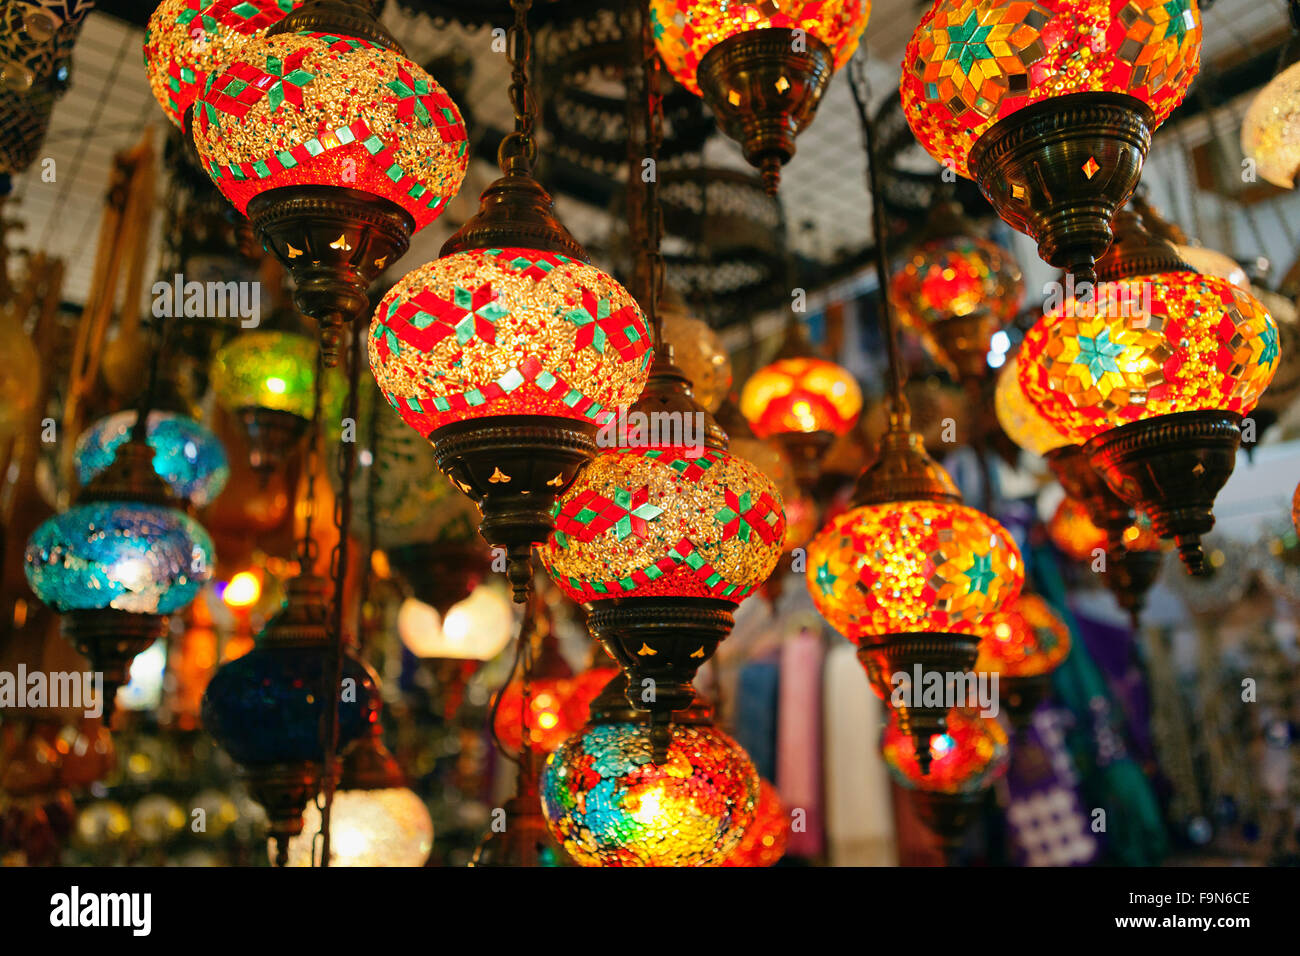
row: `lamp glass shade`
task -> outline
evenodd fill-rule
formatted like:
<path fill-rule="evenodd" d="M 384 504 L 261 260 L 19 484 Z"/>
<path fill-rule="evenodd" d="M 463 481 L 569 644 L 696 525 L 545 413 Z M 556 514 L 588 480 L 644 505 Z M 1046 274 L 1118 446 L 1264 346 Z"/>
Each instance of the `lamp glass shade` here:
<path fill-rule="evenodd" d="M 1007 733 L 995 718 L 981 717 L 977 710 L 954 708 L 948 712 L 946 733 L 931 736 L 929 744 L 932 757 L 928 774 L 923 774 L 916 756 L 916 744 L 912 735 L 901 731 L 896 720 L 891 721 L 883 734 L 881 748 L 885 763 L 894 779 L 904 788 L 951 794 L 970 794 L 983 790 L 1006 771 L 1010 757 Z"/>
<path fill-rule="evenodd" d="M 505 688 L 497 707 L 496 730 L 498 739 L 507 749 L 517 751 L 522 747 L 525 722 L 527 727 L 529 747 L 548 754 L 587 724 L 591 703 L 608 682 L 619 672 L 615 668 L 598 668 L 570 677 L 531 679 L 528 713 L 525 720 L 522 680 L 516 679 Z"/>
<path fill-rule="evenodd" d="M 1283 189 L 1294 189 L 1296 172 L 1300 169 L 1300 63 L 1294 63 L 1278 74 L 1257 94 L 1247 110 L 1241 129 L 1241 147 L 1245 156 L 1255 161 L 1257 175 Z"/>
<path fill-rule="evenodd" d="M 1016 600 L 991 616 L 984 625 L 975 673 L 996 673 L 1009 678 L 1034 677 L 1049 673 L 1063 662 L 1070 650 L 1070 635 L 1067 627 L 1042 598 L 1034 594 L 1022 593 Z"/>
<path fill-rule="evenodd" d="M 1192 267 L 1192 271 L 1224 279 L 1248 293 L 1254 294 L 1253 287 L 1243 267 L 1231 257 L 1221 252 L 1201 245 L 1183 244 L 1175 244 L 1174 247 L 1180 259 Z"/>
<path fill-rule="evenodd" d="M 998 374 L 994 397 L 995 413 L 1005 434 L 1020 448 L 1035 455 L 1041 456 L 1068 443 L 1066 438 L 1048 421 L 1041 416 L 1035 407 L 1025 396 L 1020 387 L 1018 375 L 1019 353 L 1009 358 Z"/>
<path fill-rule="evenodd" d="M 223 489 L 229 477 L 229 465 L 223 445 L 214 433 L 204 425 L 187 416 L 165 411 L 153 411 L 149 413 L 146 440 L 154 452 L 153 467 L 177 496 L 199 509 L 213 500 Z M 112 462 L 120 445 L 129 439 L 139 414 L 134 409 L 116 413 L 101 419 L 84 432 L 78 440 L 74 459 L 80 483 L 84 486 Z"/>
<path fill-rule="evenodd" d="M 433 607 L 410 596 L 398 608 L 397 624 L 398 633 L 403 643 L 416 657 L 434 659 L 490 660 L 504 649 L 514 632 L 514 618 L 510 599 L 499 586 L 479 585 L 469 596 L 449 609 L 445 618 Z"/>
<path fill-rule="evenodd" d="M 746 830 L 742 840 L 721 865 L 728 867 L 766 867 L 774 865 L 785 855 L 792 819 L 775 788 L 768 780 L 760 778 L 760 789 L 753 822 Z"/>
<path fill-rule="evenodd" d="M 1047 526 L 1049 538 L 1061 553 L 1075 561 L 1090 561 L 1097 557 L 1098 548 L 1103 552 L 1108 548 L 1108 534 L 1094 523 L 1085 506 L 1074 499 L 1067 497 L 1061 500 Z"/>
<path fill-rule="evenodd" d="M 170 120 L 182 127 L 184 114 L 201 92 L 210 73 L 218 69 L 251 38 L 259 36 L 299 5 L 304 0 L 162 0 L 149 18 L 145 32 L 144 59 L 153 95 Z"/>
<path fill-rule="evenodd" d="M 1098 284 L 1092 303 L 1068 300 L 1044 315 L 1027 334 L 1019 355 L 1018 374 L 1022 392 L 1069 443 L 1079 444 L 1120 425 L 1172 413 L 1207 410 L 1249 413 L 1267 387 L 1279 363 L 1279 336 L 1275 323 L 1259 300 L 1222 279 L 1190 272 L 1174 272 Z"/>
<path fill-rule="evenodd" d="M 215 557 L 210 537 L 199 523 L 177 509 L 133 502 L 101 502 L 78 505 L 45 521 L 30 535 L 25 554 L 25 571 L 29 585 L 45 604 L 58 611 L 113 609 L 142 614 L 168 615 L 189 605 L 212 575 Z"/>
<path fill-rule="evenodd" d="M 1023 561 L 1014 540 L 996 520 L 975 509 L 959 504 L 915 500 L 856 507 L 834 518 L 809 544 L 807 578 L 814 604 L 825 619 L 850 640 L 902 633 L 978 633 L 983 620 L 1017 595 L 1023 583 Z"/>
<path fill-rule="evenodd" d="M 835 363 L 815 358 L 787 358 L 778 360 L 759 370 L 746 382 L 740 396 L 741 411 L 758 437 L 763 438 L 782 433 L 808 433 L 824 431 L 842 436 L 851 429 L 862 409 L 862 392 L 851 374 Z"/>
<path fill-rule="evenodd" d="M 194 110 L 193 137 L 204 166 L 220 191 L 243 213 L 254 196 L 284 186 L 338 186 L 363 191 L 391 201 L 412 215 L 418 230 L 436 218 L 460 189 L 468 164 L 468 138 L 459 110 L 444 89 L 421 67 L 401 55 L 357 38 L 314 33 L 297 33 L 248 40 L 208 76 Z"/>
<path fill-rule="evenodd" d="M 652 0 L 650 7 L 656 45 L 667 68 L 680 83 L 697 95 L 701 93 L 697 78 L 700 60 L 720 42 L 742 33 L 761 29 L 780 28 L 803 31 L 819 40 L 833 52 L 836 69 L 848 61 L 856 49 L 871 12 L 871 0 L 794 0 L 790 2 L 735 2 L 729 0 Z"/>
<path fill-rule="evenodd" d="M 717 411 L 730 389 L 732 382 L 732 368 L 729 354 L 717 333 L 706 322 L 679 309 L 668 307 L 661 310 L 664 340 L 672 344 L 674 362 L 691 382 L 693 398 L 708 411 Z"/>
<path fill-rule="evenodd" d="M 925 241 L 892 271 L 889 290 L 901 321 L 932 347 L 931 327 L 941 322 L 985 312 L 1000 325 L 1012 321 L 1019 311 L 1024 292 L 1021 270 L 1010 253 L 994 242 L 970 236 L 956 236 Z"/>
<path fill-rule="evenodd" d="M 317 361 L 317 343 L 311 339 L 297 334 L 272 331 L 241 331 L 216 352 L 211 371 L 213 390 L 219 405 L 231 412 L 246 408 L 260 408 L 289 413 L 308 420 L 312 419 Z M 322 402 L 327 405 L 338 398 L 329 396 L 336 375 L 326 377 L 326 393 Z"/>
<path fill-rule="evenodd" d="M 425 437 L 443 425 L 469 419 L 516 414 L 553 416 L 603 424 L 619 408 L 635 401 L 645 383 L 652 354 L 650 334 L 637 303 L 619 283 L 599 269 L 559 254 L 525 248 L 468 250 L 439 258 L 407 274 L 381 301 L 371 322 L 369 344 L 371 367 L 382 392 L 405 422 Z"/>
<path fill-rule="evenodd" d="M 729 736 L 711 727 L 679 726 L 674 729 L 667 759 L 659 765 L 652 761 L 653 747 L 648 729 L 640 724 L 616 723 L 594 726 L 566 741 L 547 757 L 540 784 L 542 809 L 552 834 L 574 860 L 584 866 L 706 866 L 721 863 L 734 850 L 753 821 L 760 781 L 748 756 Z"/>
<path fill-rule="evenodd" d="M 432 850 L 434 829 L 431 816 L 425 802 L 410 789 L 402 787 L 364 790 L 339 790 L 334 794 L 330 817 L 331 867 L 422 867 Z M 303 811 L 304 831 L 289 839 L 287 867 L 309 867 L 313 865 L 313 843 L 321 825 L 320 811 L 312 800 Z M 274 863 L 275 850 L 268 846 L 269 856 Z"/>
<path fill-rule="evenodd" d="M 630 595 L 719 598 L 739 603 L 770 575 L 783 549 L 785 523 L 781 498 L 772 481 L 747 461 L 710 448 L 694 456 L 684 447 L 609 450 L 593 459 L 555 505 L 555 530 L 540 551 L 543 564 L 561 589 L 575 601 L 590 602 Z"/>
<path fill-rule="evenodd" d="M 936 0 L 913 34 L 904 54 L 901 90 L 904 112 L 921 145 L 937 160 L 968 179 L 967 157 L 973 144 L 994 124 L 1030 104 L 1074 93 L 1101 92 L 1128 94 L 1146 103 L 1154 112 L 1157 127 L 1182 100 L 1200 65 L 1201 23 L 1197 0 Z"/>

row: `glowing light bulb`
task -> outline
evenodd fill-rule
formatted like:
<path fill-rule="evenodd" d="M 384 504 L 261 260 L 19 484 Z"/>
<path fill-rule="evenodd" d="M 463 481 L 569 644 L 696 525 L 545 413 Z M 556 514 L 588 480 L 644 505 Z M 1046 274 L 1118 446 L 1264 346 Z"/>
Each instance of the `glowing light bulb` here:
<path fill-rule="evenodd" d="M 222 594 L 222 601 L 230 607 L 239 608 L 248 607 L 256 603 L 261 595 L 261 584 L 257 576 L 251 572 L 241 570 L 231 578 Z"/>

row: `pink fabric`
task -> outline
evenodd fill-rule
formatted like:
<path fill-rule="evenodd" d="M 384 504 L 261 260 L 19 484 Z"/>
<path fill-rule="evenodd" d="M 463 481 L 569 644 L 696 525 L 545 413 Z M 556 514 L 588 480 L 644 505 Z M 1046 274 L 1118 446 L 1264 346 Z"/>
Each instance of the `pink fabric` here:
<path fill-rule="evenodd" d="M 784 642 L 781 650 L 777 745 L 777 776 L 775 784 L 784 804 L 792 810 L 803 809 L 805 825 L 802 832 L 791 832 L 787 851 L 791 856 L 818 857 L 823 854 L 825 845 L 822 736 L 822 695 L 824 648 L 821 635 L 805 628 Z"/>

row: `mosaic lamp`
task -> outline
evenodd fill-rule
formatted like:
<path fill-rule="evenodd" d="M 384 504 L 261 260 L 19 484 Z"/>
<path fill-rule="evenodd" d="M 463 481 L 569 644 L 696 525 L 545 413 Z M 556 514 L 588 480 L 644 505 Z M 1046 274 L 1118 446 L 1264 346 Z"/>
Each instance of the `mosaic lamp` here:
<path fill-rule="evenodd" d="M 915 248 L 908 257 L 896 265 L 889 283 L 899 320 L 919 338 L 933 356 L 963 382 L 986 378 L 992 335 L 1016 318 L 1025 291 L 1019 266 L 1007 250 L 973 234 L 973 227 L 964 220 L 956 203 L 941 203 L 935 208 Z"/>
<path fill-rule="evenodd" d="M 215 434 L 204 425 L 185 415 L 164 411 L 152 411 L 148 417 L 146 441 L 154 451 L 153 468 L 179 499 L 196 509 L 204 507 L 220 493 L 229 478 L 229 467 L 224 448 Z M 74 460 L 79 482 L 84 486 L 110 465 L 119 447 L 128 441 L 137 417 L 137 412 L 128 410 L 112 414 L 96 422 L 78 439 Z"/>
<path fill-rule="evenodd" d="M 774 361 L 753 374 L 745 383 L 740 394 L 740 410 L 758 437 L 776 441 L 794 464 L 796 481 L 801 489 L 808 492 L 819 476 L 821 461 L 837 437 L 847 434 L 857 422 L 863 403 L 861 390 L 851 373 L 835 363 L 816 357 L 800 326 L 792 322 Z"/>
<path fill-rule="evenodd" d="M 321 734 L 331 647 L 327 628 L 326 581 L 316 576 L 300 575 L 288 580 L 286 606 L 268 623 L 251 651 L 218 667 L 202 696 L 201 718 L 204 728 L 240 766 L 251 795 L 267 812 L 270 836 L 276 840 L 276 865 L 288 864 L 291 839 L 304 831 L 303 811 L 319 790 L 324 770 Z M 374 673 L 354 655 L 343 653 L 343 679 L 356 687 L 355 695 L 344 695 L 339 704 L 339 751 L 371 732 L 378 719 L 379 698 Z"/>
<path fill-rule="evenodd" d="M 946 719 L 946 731 L 930 740 L 928 750 L 934 757 L 927 770 L 919 760 L 914 738 L 893 722 L 883 731 L 881 750 L 885 763 L 894 779 L 907 790 L 913 807 L 926 825 L 937 837 L 946 857 L 952 859 L 977 815 L 989 789 L 995 780 L 1006 772 L 1010 758 L 1007 734 L 995 718 L 983 717 L 975 710 L 953 708 Z"/>
<path fill-rule="evenodd" d="M 785 854 L 791 827 L 792 818 L 774 787 L 768 780 L 760 778 L 760 788 L 753 822 L 746 829 L 741 841 L 721 865 L 727 867 L 767 867 L 776 864 Z"/>
<path fill-rule="evenodd" d="M 443 245 L 440 257 L 408 274 L 383 298 L 370 322 L 369 362 L 380 388 L 399 417 L 433 444 L 438 466 L 481 510 L 480 533 L 491 546 L 505 548 L 516 601 L 523 603 L 531 583 L 533 546 L 545 542 L 554 527 L 552 504 L 571 485 L 579 468 L 596 452 L 596 431 L 637 398 L 646 380 L 652 352 L 648 329 L 638 305 L 622 285 L 588 261 L 587 254 L 553 215 L 551 198 L 532 175 L 531 98 L 515 98 L 516 129 L 503 140 L 497 154 L 503 175 L 484 191 L 479 210 Z M 520 34 L 527 34 L 522 21 L 528 4 L 515 9 Z M 526 45 L 524 60 L 511 63 L 518 76 L 526 78 Z"/>
<path fill-rule="evenodd" d="M 950 673 L 971 671 L 976 661 L 981 629 L 988 618 L 1016 597 L 1023 582 L 1023 562 L 1015 542 L 995 519 L 965 504 L 948 474 L 927 455 L 921 436 L 911 433 L 906 421 L 896 418 L 883 439 L 878 460 L 861 475 L 850 509 L 831 520 L 808 545 L 807 584 L 818 611 L 838 631 L 859 646 L 858 654 L 874 690 L 883 700 L 891 701 L 896 687 L 912 687 L 915 670 Z M 947 708 L 925 704 L 917 688 L 916 699 L 892 705 L 901 730 L 914 736 L 923 768 L 928 764 L 923 742 L 944 730 Z"/>
<path fill-rule="evenodd" d="M 746 752 L 727 735 L 713 727 L 711 708 L 697 700 L 674 724 L 671 744 L 664 756 L 657 757 L 645 724 L 648 718 L 627 705 L 626 675 L 617 676 L 593 704 L 590 723 L 545 758 L 540 787 L 542 810 L 551 834 L 575 862 L 586 867 L 621 866 L 706 866 L 722 864 L 736 849 L 753 821 L 760 790 L 759 778 Z"/>
<path fill-rule="evenodd" d="M 130 662 L 166 631 L 166 617 L 188 606 L 212 575 L 215 557 L 211 540 L 202 526 L 180 509 L 180 502 L 153 469 L 154 450 L 144 442 L 143 429 L 135 429 L 132 439 L 119 446 L 112 462 L 84 487 L 74 507 L 39 524 L 27 542 L 24 568 L 29 585 L 42 602 L 62 615 L 62 633 L 104 678 L 104 722 L 110 721 L 118 688 L 128 683 Z"/>
<path fill-rule="evenodd" d="M 435 219 L 459 189 L 468 165 L 467 133 L 456 105 L 434 79 L 408 58 L 362 0 L 309 0 L 270 28 L 264 37 L 245 41 L 208 76 L 195 107 L 192 135 L 205 169 L 223 194 L 249 219 L 262 241 L 294 278 L 297 308 L 318 322 L 326 365 L 335 365 L 342 330 L 370 310 L 367 288 L 380 273 L 405 253 L 412 233 Z"/>
<path fill-rule="evenodd" d="M 670 72 L 685 87 L 705 99 L 725 133 L 742 145 L 747 162 L 760 170 L 770 193 L 777 192 L 781 168 L 795 153 L 795 137 L 811 123 L 833 72 L 853 55 L 871 12 L 871 0 L 819 0 L 815 2 L 732 2 L 728 0 L 651 0 L 650 13 L 656 48 Z"/>
<path fill-rule="evenodd" d="M 1089 303 L 1068 299 L 1050 308 L 1027 334 L 1019 356 L 1019 381 L 1024 394 L 1072 445 L 1081 445 L 1088 464 L 1126 507 L 1145 512 L 1158 536 L 1175 539 L 1184 563 L 1193 574 L 1206 572 L 1199 538 L 1213 527 L 1213 500 L 1232 472 L 1241 435 L 1240 419 L 1254 408 L 1280 363 L 1277 327 L 1260 301 L 1222 279 L 1192 272 L 1168 243 L 1147 232 L 1140 217 L 1126 210 L 1117 219 L 1117 241 L 1097 265 L 1101 281 Z M 1107 530 L 1132 524 L 1117 519 Z"/>
<path fill-rule="evenodd" d="M 1037 241 L 1040 258 L 1088 283 L 1094 281 L 1094 264 L 1111 243 L 1111 218 L 1136 187 L 1154 131 L 1182 100 L 1200 65 L 1201 27 L 1197 0 L 936 0 L 913 34 L 904 55 L 901 94 L 907 120 L 924 149 L 956 174 L 975 180 L 1004 221 Z"/>
<path fill-rule="evenodd" d="M 381 726 L 377 723 L 346 750 L 341 761 L 341 771 L 330 814 L 331 867 L 423 867 L 432 849 L 434 830 L 428 807 L 412 789 L 396 760 L 383 744 Z M 311 867 L 314 862 L 313 844 L 321 825 L 321 814 L 314 801 L 305 806 L 303 831 L 289 839 L 287 867 Z"/>
<path fill-rule="evenodd" d="M 1300 3 L 1290 0 L 1288 5 L 1293 35 L 1280 56 L 1275 76 L 1258 92 L 1248 108 L 1241 127 L 1241 146 L 1243 155 L 1255 161 L 1257 173 L 1267 181 L 1283 189 L 1294 189 L 1296 175 L 1300 168 L 1300 117 L 1297 107 L 1300 98 Z"/>
<path fill-rule="evenodd" d="M 999 678 L 999 697 L 1014 723 L 1022 726 L 1048 694 L 1052 672 L 1065 660 L 1070 648 L 1070 634 L 1067 627 L 1040 596 L 1023 592 L 1017 599 L 986 620 L 980 642 L 975 671 L 979 674 L 997 674 Z"/>
<path fill-rule="evenodd" d="M 163 0 L 155 9 L 146 26 L 144 45 L 144 59 L 153 95 L 172 123 L 183 129 L 188 127 L 191 106 L 200 95 L 210 74 L 218 71 L 249 42 L 260 36 L 304 0 Z"/>
<path fill-rule="evenodd" d="M 1068 440 L 1058 432 L 1054 426 L 1040 415 L 1021 390 L 1018 378 L 1018 351 L 1006 361 L 998 374 L 994 395 L 995 412 L 999 423 L 1007 437 L 1017 446 L 1033 455 L 1043 456 L 1056 449 L 1068 444 Z"/>

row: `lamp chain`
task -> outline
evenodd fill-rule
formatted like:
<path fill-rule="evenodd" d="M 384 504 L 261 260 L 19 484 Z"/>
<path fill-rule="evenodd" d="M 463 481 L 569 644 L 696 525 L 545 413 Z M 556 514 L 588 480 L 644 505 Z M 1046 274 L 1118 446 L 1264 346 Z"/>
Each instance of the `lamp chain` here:
<path fill-rule="evenodd" d="M 531 59 L 531 36 L 526 23 L 532 0 L 511 0 L 514 22 L 507 32 L 507 56 L 511 71 L 511 81 L 508 91 L 514 115 L 515 130 L 503 139 L 499 152 L 502 168 L 512 161 L 519 161 L 530 172 L 536 157 L 536 144 L 533 138 L 534 104 L 530 94 L 528 70 Z"/>
<path fill-rule="evenodd" d="M 147 384 L 141 395 L 137 410 L 136 419 L 129 439 L 134 442 L 147 442 L 147 421 L 156 404 L 159 373 L 162 357 L 166 350 L 171 322 L 160 321 L 157 334 L 156 345 L 153 350 L 148 371 Z"/>
<path fill-rule="evenodd" d="M 318 555 L 318 548 L 312 536 L 315 507 L 315 480 L 319 463 L 322 398 L 324 374 L 323 357 L 318 347 L 313 384 L 313 407 L 304 462 L 306 485 L 302 502 L 305 507 L 303 531 L 296 548 L 300 575 L 308 575 L 313 573 Z"/>
<path fill-rule="evenodd" d="M 321 867 L 328 867 L 330 858 L 330 820 L 333 798 L 337 782 L 334 771 L 339 741 L 339 715 L 343 676 L 343 643 L 344 589 L 346 581 L 349 555 L 349 533 L 353 509 L 352 486 L 357 457 L 355 431 L 349 436 L 345 429 L 342 436 L 339 465 L 340 489 L 335 499 L 333 515 L 337 539 L 331 555 L 329 572 L 333 583 L 327 626 L 329 640 L 328 675 L 324 736 L 326 741 L 323 787 L 324 802 L 321 811 Z M 346 356 L 348 378 L 344 425 L 351 423 L 354 430 L 358 412 L 359 373 L 361 362 L 361 335 L 353 328 Z"/>
<path fill-rule="evenodd" d="M 874 124 L 870 116 L 870 89 L 866 71 L 866 55 L 864 46 L 850 61 L 848 70 L 851 89 L 859 117 L 868 163 L 868 184 L 871 195 L 875 253 L 879 284 L 882 331 L 886 340 L 891 389 L 890 408 L 891 427 L 900 430 L 910 430 L 910 410 L 905 393 L 906 370 L 901 355 L 898 326 L 889 292 L 889 262 L 887 246 L 887 233 L 875 140 Z"/>

